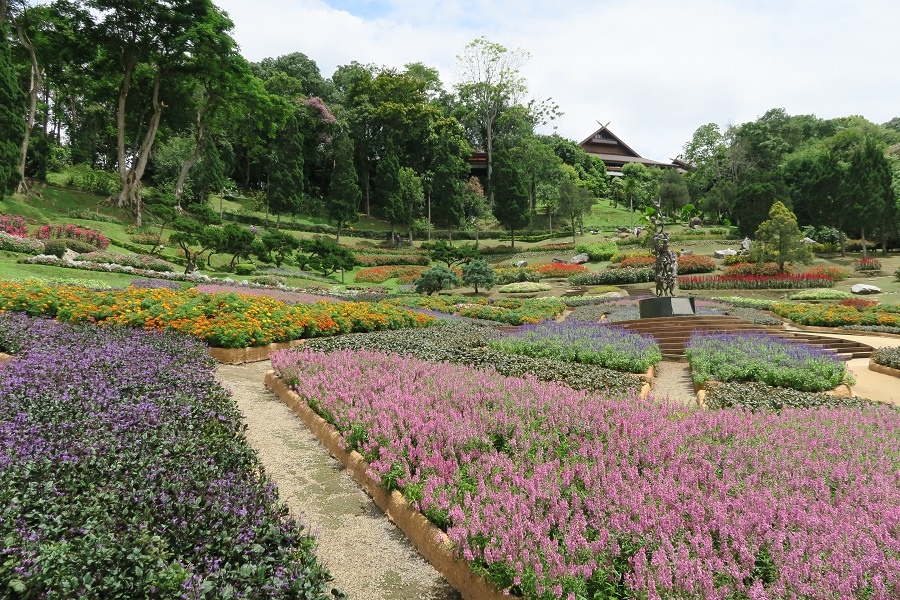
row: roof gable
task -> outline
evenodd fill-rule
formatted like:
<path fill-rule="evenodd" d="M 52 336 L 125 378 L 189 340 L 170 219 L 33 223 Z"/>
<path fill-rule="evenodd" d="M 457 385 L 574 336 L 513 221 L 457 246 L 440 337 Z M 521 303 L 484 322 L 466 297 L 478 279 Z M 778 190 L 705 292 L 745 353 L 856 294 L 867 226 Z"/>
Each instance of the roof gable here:
<path fill-rule="evenodd" d="M 602 126 L 579 144 L 584 150 L 590 153 L 613 155 L 636 158 L 642 158 L 639 154 L 626 144 L 617 136 L 610 131 L 606 126 Z"/>

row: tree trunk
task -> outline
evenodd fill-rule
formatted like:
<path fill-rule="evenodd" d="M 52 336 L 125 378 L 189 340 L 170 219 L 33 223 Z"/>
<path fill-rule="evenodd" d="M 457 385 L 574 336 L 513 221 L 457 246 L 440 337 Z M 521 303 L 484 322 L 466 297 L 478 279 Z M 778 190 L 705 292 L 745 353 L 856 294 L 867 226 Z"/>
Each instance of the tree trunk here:
<path fill-rule="evenodd" d="M 148 124 L 146 132 L 131 167 L 126 164 L 125 147 L 125 106 L 134 66 L 132 61 L 130 69 L 126 69 L 126 77 L 119 95 L 119 113 L 117 117 L 118 135 L 118 149 L 119 171 L 122 184 L 122 189 L 118 197 L 118 206 L 131 207 L 136 213 L 136 225 L 141 227 L 142 215 L 141 180 L 146 168 L 159 126 L 164 103 L 159 101 L 159 92 L 161 80 L 161 72 L 157 67 L 152 94 L 153 113 Z"/>
<path fill-rule="evenodd" d="M 25 178 L 26 162 L 31 133 L 34 125 L 38 92 L 41 86 L 42 78 L 34 48 L 25 35 L 21 23 L 16 22 L 16 32 L 20 43 L 28 53 L 31 65 L 30 70 L 29 101 L 29 106 L 20 154 L 19 169 L 20 180 L 17 189 L 18 193 L 24 193 L 28 187 Z"/>
<path fill-rule="evenodd" d="M 514 238 L 515 231 L 512 227 L 510 230 L 511 234 L 511 248 L 514 248 L 514 246 L 515 236 Z"/>
<path fill-rule="evenodd" d="M 336 244 L 340 244 L 341 227 L 341 223 L 339 220 L 336 227 Z"/>
<path fill-rule="evenodd" d="M 196 123 L 197 129 L 195 139 L 195 148 L 193 153 L 181 167 L 176 183 L 174 193 L 176 201 L 176 206 L 179 211 L 181 210 L 181 199 L 183 195 L 186 178 L 190 170 L 198 161 L 200 157 L 204 138 L 204 132 L 203 117 L 209 105 L 204 105 L 198 112 L 196 118 Z"/>
<path fill-rule="evenodd" d="M 840 244 L 840 249 L 841 257 L 846 257 L 846 241 L 843 232 L 841 224 L 838 224 Z"/>

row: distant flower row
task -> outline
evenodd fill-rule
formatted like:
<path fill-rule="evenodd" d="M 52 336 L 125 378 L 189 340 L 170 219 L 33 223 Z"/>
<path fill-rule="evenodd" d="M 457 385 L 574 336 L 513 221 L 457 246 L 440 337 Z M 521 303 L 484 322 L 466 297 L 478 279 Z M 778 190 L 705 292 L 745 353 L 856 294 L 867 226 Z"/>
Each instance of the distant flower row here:
<path fill-rule="evenodd" d="M 35 229 L 31 236 L 36 239 L 43 240 L 58 238 L 74 239 L 88 243 L 102 250 L 108 247 L 110 240 L 97 231 L 74 224 L 54 224 L 41 226 Z M 26 221 L 23 217 L 4 214 L 0 214 L 0 231 L 15 237 L 25 238 L 29 235 Z"/>

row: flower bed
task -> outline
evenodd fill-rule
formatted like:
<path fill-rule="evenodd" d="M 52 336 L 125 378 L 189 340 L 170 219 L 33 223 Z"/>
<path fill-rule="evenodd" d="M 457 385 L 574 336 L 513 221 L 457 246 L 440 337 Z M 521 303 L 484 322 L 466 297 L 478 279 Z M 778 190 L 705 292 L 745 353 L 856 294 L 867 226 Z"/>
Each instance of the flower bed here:
<path fill-rule="evenodd" d="M 495 321 L 512 325 L 520 325 L 528 323 L 536 323 L 557 317 L 565 311 L 565 302 L 558 298 L 539 298 L 529 299 L 509 298 L 498 300 L 493 300 L 455 295 L 440 295 L 434 296 L 410 295 L 385 300 L 386 302 L 401 306 L 420 308 L 453 314 L 458 314 L 465 317 Z"/>
<path fill-rule="evenodd" d="M 711 257 L 699 255 L 679 255 L 677 265 L 678 273 L 684 274 L 703 273 L 707 273 L 715 271 L 716 267 L 715 261 Z"/>
<path fill-rule="evenodd" d="M 54 316 L 63 321 L 76 322 L 100 322 L 150 329 L 173 330 L 197 336 L 212 346 L 222 348 L 239 348 L 349 332 L 422 326 L 432 323 L 434 318 L 384 303 L 319 302 L 314 305 L 288 304 L 271 298 L 229 293 L 204 294 L 194 290 L 136 289 L 93 291 L 77 286 L 51 286 L 37 282 L 0 282 L 0 311 L 25 312 L 30 315 Z"/>
<path fill-rule="evenodd" d="M 799 301 L 812 300 L 841 300 L 853 297 L 851 293 L 845 291 L 830 289 L 808 289 L 793 293 L 788 296 L 789 300 Z"/>
<path fill-rule="evenodd" d="M 428 266 L 431 261 L 426 255 L 396 254 L 389 253 L 385 254 L 357 254 L 356 258 L 363 267 L 370 267 L 400 265 L 409 265 Z"/>
<path fill-rule="evenodd" d="M 641 268 L 652 267 L 655 265 L 656 259 L 653 255 L 642 253 L 622 257 L 619 261 L 611 262 L 608 268 L 612 269 L 621 268 Z"/>
<path fill-rule="evenodd" d="M 27 224 L 25 218 L 21 216 L 5 214 L 0 214 L 0 232 L 4 233 L 8 235 L 21 238 L 27 236 Z"/>
<path fill-rule="evenodd" d="M 765 276 L 774 276 L 786 274 L 793 274 L 791 267 L 785 264 L 785 273 L 779 272 L 777 264 L 772 262 L 762 263 L 748 262 L 746 263 L 740 263 L 725 267 L 724 276 L 746 276 L 750 275 Z"/>
<path fill-rule="evenodd" d="M 420 266 L 409 266 L 387 265 L 360 269 L 355 275 L 355 281 L 359 283 L 382 283 L 396 277 L 402 283 L 410 283 L 414 280 L 420 277 L 425 268 Z"/>
<path fill-rule="evenodd" d="M 21 253 L 37 255 L 43 253 L 45 249 L 44 243 L 40 240 L 20 236 L 8 233 L 0 229 L 0 250 L 4 250 Z"/>
<path fill-rule="evenodd" d="M 594 272 L 573 276 L 569 278 L 569 283 L 576 286 L 595 285 L 618 285 L 638 283 L 645 283 L 654 280 L 655 275 L 654 268 L 609 268 L 600 272 Z"/>
<path fill-rule="evenodd" d="M 588 268 L 580 264 L 558 263 L 545 263 L 531 266 L 529 269 L 541 278 L 566 278 L 574 275 L 589 272 Z"/>
<path fill-rule="evenodd" d="M 494 328 L 469 322 L 453 322 L 426 328 L 383 331 L 313 339 L 307 342 L 306 347 L 323 353 L 338 350 L 366 350 L 396 353 L 434 362 L 449 362 L 481 369 L 493 369 L 502 375 L 516 377 L 530 375 L 544 381 L 555 381 L 576 389 L 596 390 L 615 396 L 635 394 L 641 390 L 642 380 L 631 374 L 593 366 L 550 359 L 511 354 L 488 348 L 488 340 L 493 337 Z"/>
<path fill-rule="evenodd" d="M 787 388 L 775 387 L 759 382 L 740 382 L 734 381 L 711 387 L 705 397 L 705 406 L 710 409 L 721 409 L 738 408 L 753 411 L 764 411 L 780 412 L 787 409 L 808 409 L 848 407 L 865 409 L 869 408 L 884 409 L 887 405 L 856 397 L 846 397 L 822 392 L 814 393 Z"/>
<path fill-rule="evenodd" d="M 834 287 L 834 280 L 828 276 L 803 273 L 795 275 L 775 275 L 699 276 L 688 276 L 678 277 L 678 287 L 683 290 L 709 290 L 742 289 L 754 290 L 759 289 L 798 289 L 823 287 Z"/>
<path fill-rule="evenodd" d="M 863 325 L 877 327 L 900 327 L 900 313 L 897 305 L 876 305 L 861 312 L 854 307 L 838 305 L 814 305 L 799 303 L 775 303 L 770 307 L 773 312 L 792 321 L 803 325 L 812 326 L 842 327 Z"/>
<path fill-rule="evenodd" d="M 881 271 L 882 267 L 882 264 L 880 260 L 876 258 L 860 258 L 854 262 L 854 272 L 866 272 Z"/>
<path fill-rule="evenodd" d="M 735 381 L 759 381 L 769 385 L 815 392 L 830 390 L 850 380 L 851 376 L 845 364 L 838 356 L 808 345 L 792 343 L 777 337 L 761 333 L 713 333 L 694 332 L 686 344 L 685 354 L 690 365 L 694 382 L 698 384 L 713 380 L 722 382 Z"/>
<path fill-rule="evenodd" d="M 244 426 L 236 405 L 217 381 L 203 345 L 182 336 L 124 329 L 75 326 L 17 315 L 0 315 L 0 349 L 13 349 L 20 357 L 0 367 L 0 539 L 4 539 L 0 572 L 4 598 L 209 597 L 230 589 L 234 597 L 323 599 L 327 597 L 329 574 L 314 556 L 315 539 L 291 516 L 242 434 Z"/>
<path fill-rule="evenodd" d="M 99 232 L 88 228 L 83 228 L 77 225 L 71 224 L 55 224 L 42 226 L 33 232 L 33 237 L 43 240 L 58 238 L 66 238 L 80 240 L 98 248 L 104 250 L 109 246 L 110 240 Z"/>
<path fill-rule="evenodd" d="M 851 274 L 848 270 L 841 267 L 821 266 L 816 266 L 805 271 L 806 274 L 811 275 L 820 275 L 832 278 L 835 282 L 843 281 L 849 278 Z"/>
<path fill-rule="evenodd" d="M 630 332 L 622 328 L 598 324 L 589 324 L 575 321 L 560 323 L 544 323 L 525 327 L 489 342 L 490 347 L 504 352 L 592 365 L 633 373 L 645 373 L 651 365 L 657 364 L 662 358 L 658 345 L 653 337 Z"/>
<path fill-rule="evenodd" d="M 150 270 L 164 272 L 174 271 L 176 266 L 162 259 L 146 255 L 136 254 L 127 254 L 104 252 L 91 252 L 79 255 L 78 261 L 86 261 L 99 264 L 112 264 L 126 266 L 130 266 L 136 269 Z"/>
<path fill-rule="evenodd" d="M 496 290 L 500 293 L 532 293 L 552 290 L 552 285 L 536 282 L 514 282 L 501 286 Z"/>
<path fill-rule="evenodd" d="M 900 347 L 895 347 L 891 348 L 882 348 L 876 349 L 871 358 L 875 363 L 895 369 L 900 369 Z"/>
<path fill-rule="evenodd" d="M 615 400 L 528 378 L 505 378 L 490 372 L 371 352 L 338 351 L 327 354 L 304 350 L 281 351 L 272 358 L 275 371 L 317 412 L 338 428 L 348 449 L 360 451 L 385 489 L 397 489 L 448 535 L 460 556 L 510 594 L 527 598 L 764 597 L 821 597 L 824 590 L 836 597 L 890 599 L 900 593 L 900 558 L 897 554 L 897 516 L 900 512 L 900 460 L 896 452 L 900 414 L 887 410 L 785 411 L 781 414 L 734 411 L 685 411 L 681 406 L 634 398 Z"/>

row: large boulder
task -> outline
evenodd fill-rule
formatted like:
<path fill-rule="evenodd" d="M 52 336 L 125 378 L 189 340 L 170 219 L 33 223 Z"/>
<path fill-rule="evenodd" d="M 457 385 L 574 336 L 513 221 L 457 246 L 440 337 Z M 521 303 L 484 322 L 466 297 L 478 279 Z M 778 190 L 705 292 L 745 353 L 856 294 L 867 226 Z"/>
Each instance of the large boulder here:
<path fill-rule="evenodd" d="M 524 260 L 520 260 L 512 263 L 511 262 L 511 266 L 521 268 L 526 267 L 528 263 Z"/>
<path fill-rule="evenodd" d="M 693 228 L 696 226 L 698 227 L 702 225 L 702 219 L 698 217 L 692 217 L 689 221 L 689 226 Z"/>
<path fill-rule="evenodd" d="M 728 249 L 714 251 L 714 258 L 723 259 L 729 256 L 734 256 L 738 254 L 738 252 L 729 247 Z"/>
<path fill-rule="evenodd" d="M 589 255 L 586 253 L 581 253 L 574 256 L 569 261 L 574 264 L 583 264 L 589 262 Z"/>
<path fill-rule="evenodd" d="M 856 294 L 863 295 L 880 293 L 881 289 L 876 286 L 865 284 L 856 284 L 851 287 L 851 293 Z"/>

